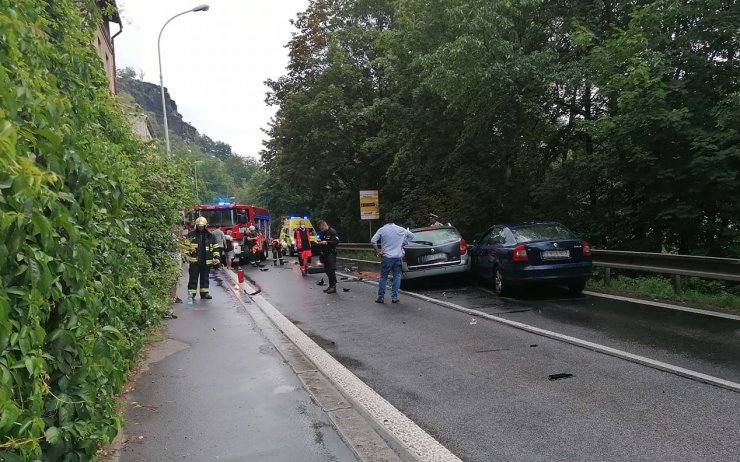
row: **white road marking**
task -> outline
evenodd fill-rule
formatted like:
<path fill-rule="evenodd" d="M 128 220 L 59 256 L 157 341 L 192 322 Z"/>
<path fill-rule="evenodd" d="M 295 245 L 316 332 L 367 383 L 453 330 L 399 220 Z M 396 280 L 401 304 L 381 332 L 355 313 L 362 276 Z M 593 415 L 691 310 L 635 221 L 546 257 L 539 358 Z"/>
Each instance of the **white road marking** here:
<path fill-rule="evenodd" d="M 621 296 L 589 291 L 582 291 L 586 295 L 633 303 L 646 305 L 698 314 L 740 321 L 740 316 L 731 314 L 705 310 L 667 303 Z"/>
<path fill-rule="evenodd" d="M 698 381 L 734 391 L 740 393 L 740 383 L 730 381 L 659 361 L 606 346 L 529 325 L 492 315 L 449 302 L 437 299 L 413 292 L 400 291 L 404 294 L 465 313 L 487 319 L 532 333 L 557 340 L 629 361 Z M 370 284 L 377 285 L 377 282 L 362 280 Z M 347 275 L 339 272 L 337 274 Z"/>

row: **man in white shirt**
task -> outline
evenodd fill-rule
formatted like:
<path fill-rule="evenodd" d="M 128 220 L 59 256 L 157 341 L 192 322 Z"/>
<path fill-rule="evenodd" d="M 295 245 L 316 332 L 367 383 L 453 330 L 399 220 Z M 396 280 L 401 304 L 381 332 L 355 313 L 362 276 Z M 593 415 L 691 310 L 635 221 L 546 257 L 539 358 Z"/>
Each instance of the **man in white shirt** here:
<path fill-rule="evenodd" d="M 381 270 L 378 291 L 378 296 L 375 303 L 384 303 L 384 299 L 386 288 L 388 274 L 392 272 L 393 280 L 391 298 L 392 303 L 398 303 L 398 292 L 400 287 L 402 266 L 402 260 L 405 254 L 403 247 L 413 238 L 413 233 L 406 229 L 396 225 L 391 218 L 386 217 L 386 224 L 377 231 L 370 240 L 377 255 L 381 257 Z"/>

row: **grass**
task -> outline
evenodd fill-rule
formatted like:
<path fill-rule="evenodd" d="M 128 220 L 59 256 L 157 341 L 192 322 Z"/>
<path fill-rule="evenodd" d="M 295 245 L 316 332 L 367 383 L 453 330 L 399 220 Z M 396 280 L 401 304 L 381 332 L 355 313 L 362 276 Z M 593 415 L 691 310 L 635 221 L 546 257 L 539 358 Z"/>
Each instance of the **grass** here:
<path fill-rule="evenodd" d="M 738 287 L 718 281 L 704 280 L 697 278 L 682 278 L 682 290 L 679 294 L 674 291 L 671 278 L 656 276 L 612 276 L 610 286 L 606 286 L 603 279 L 602 271 L 597 270 L 595 276 L 588 284 L 588 289 L 617 294 L 625 294 L 640 298 L 682 303 L 693 306 L 707 309 L 718 308 L 722 311 L 740 313 L 740 293 Z"/>
<path fill-rule="evenodd" d="M 380 262 L 380 258 L 371 250 L 363 250 L 359 251 L 351 250 L 345 250 L 339 249 L 338 256 L 342 258 L 347 258 L 361 260 L 376 261 Z"/>

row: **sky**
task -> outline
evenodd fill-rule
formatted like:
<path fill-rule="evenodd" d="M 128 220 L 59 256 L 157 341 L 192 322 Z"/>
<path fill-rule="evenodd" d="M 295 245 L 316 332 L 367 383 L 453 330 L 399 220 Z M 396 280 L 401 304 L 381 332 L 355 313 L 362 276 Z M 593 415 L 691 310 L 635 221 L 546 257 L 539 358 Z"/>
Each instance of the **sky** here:
<path fill-rule="evenodd" d="M 263 83 L 269 78 L 276 79 L 284 74 L 288 61 L 288 51 L 285 47 L 295 30 L 289 21 L 308 7 L 308 0 L 117 0 L 123 23 L 123 32 L 115 40 L 116 64 L 118 68 L 131 67 L 148 82 L 159 83 L 157 52 L 157 36 L 164 23 L 174 15 L 204 3 L 210 6 L 210 11 L 188 13 L 175 19 L 167 25 L 162 36 L 161 48 L 164 83 L 185 121 L 196 127 L 200 133 L 230 144 L 233 150 L 241 155 L 257 157 L 266 136 L 263 132 L 276 109 L 264 103 L 267 88 Z"/>

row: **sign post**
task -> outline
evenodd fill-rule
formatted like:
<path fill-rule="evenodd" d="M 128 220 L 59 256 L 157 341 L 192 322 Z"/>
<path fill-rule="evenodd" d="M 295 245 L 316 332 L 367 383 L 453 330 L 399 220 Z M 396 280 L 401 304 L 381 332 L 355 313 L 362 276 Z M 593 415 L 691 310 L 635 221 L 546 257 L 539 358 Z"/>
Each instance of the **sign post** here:
<path fill-rule="evenodd" d="M 361 220 L 368 220 L 370 238 L 372 238 L 372 229 L 371 220 L 380 218 L 379 209 L 379 195 L 377 190 L 365 190 L 360 192 L 360 216 Z"/>

